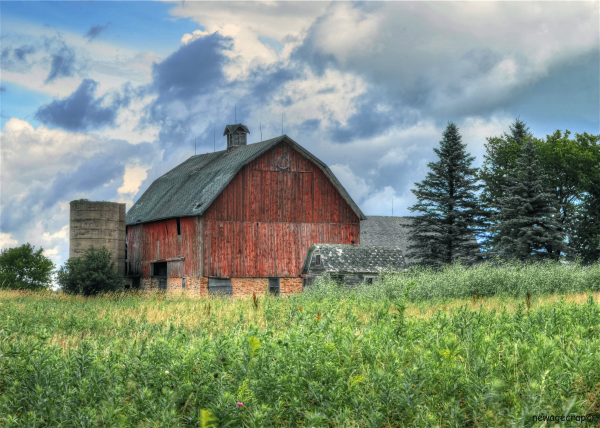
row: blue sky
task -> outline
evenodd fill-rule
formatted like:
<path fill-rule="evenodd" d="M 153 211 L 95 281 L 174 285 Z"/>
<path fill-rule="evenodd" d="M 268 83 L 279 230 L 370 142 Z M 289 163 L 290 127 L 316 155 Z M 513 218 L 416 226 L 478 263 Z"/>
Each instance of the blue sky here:
<path fill-rule="evenodd" d="M 408 207 L 416 202 L 409 189 L 424 178 L 447 122 L 455 121 L 478 167 L 484 158 L 486 138 L 501 135 L 518 116 L 527 123 L 534 135 L 541 138 L 557 129 L 600 134 L 599 2 L 95 2 L 0 2 L 1 109 L 0 244 L 3 248 L 29 242 L 43 249 L 59 265 L 68 257 L 69 201 L 79 198 L 124 202 L 129 209 L 152 181 L 194 154 L 194 140 L 198 141 L 198 153 L 212 151 L 215 134 L 217 150 L 224 148 L 223 128 L 236 117 L 250 128 L 249 142 L 265 139 L 280 135 L 282 114 L 285 133 L 329 165 L 366 215 L 390 215 L 393 199 L 395 215 L 409 215 Z"/>

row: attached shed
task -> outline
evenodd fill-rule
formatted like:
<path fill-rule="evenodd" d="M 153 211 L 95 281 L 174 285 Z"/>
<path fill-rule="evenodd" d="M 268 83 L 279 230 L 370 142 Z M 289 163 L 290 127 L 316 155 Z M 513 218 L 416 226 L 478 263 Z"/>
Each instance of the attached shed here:
<path fill-rule="evenodd" d="M 227 125 L 224 133 L 227 137 L 227 149 L 192 157 L 154 181 L 127 213 L 127 273 L 144 288 L 185 289 L 201 295 L 213 291 L 236 295 L 258 293 L 268 290 L 284 293 L 302 291 L 301 271 L 307 252 L 314 243 L 348 244 L 360 242 L 360 221 L 366 218 L 327 166 L 301 146 L 286 135 L 253 144 L 247 144 L 245 125 Z"/>
<path fill-rule="evenodd" d="M 318 276 L 324 276 L 341 281 L 347 285 L 354 285 L 364 282 L 371 283 L 383 272 L 401 271 L 407 267 L 400 247 L 354 245 L 314 244 L 309 250 L 301 273 L 305 276 L 303 286 L 311 286 Z"/>

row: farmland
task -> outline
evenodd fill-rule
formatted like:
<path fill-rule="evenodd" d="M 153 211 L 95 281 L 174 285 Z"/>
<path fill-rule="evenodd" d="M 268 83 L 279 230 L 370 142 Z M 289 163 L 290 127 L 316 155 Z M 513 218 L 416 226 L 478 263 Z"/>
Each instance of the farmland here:
<path fill-rule="evenodd" d="M 466 269 L 454 266 L 442 272 L 416 271 L 401 275 L 388 275 L 382 283 L 350 290 L 326 282 L 303 294 L 284 297 L 258 296 L 254 299 L 195 299 L 179 295 L 131 294 L 84 298 L 55 293 L 19 293 L 0 290 L 0 427 L 218 426 L 223 427 L 384 427 L 411 426 L 434 427 L 540 426 L 533 415 L 585 415 L 600 412 L 600 267 L 563 266 L 547 264 L 520 268 L 507 266 Z"/>

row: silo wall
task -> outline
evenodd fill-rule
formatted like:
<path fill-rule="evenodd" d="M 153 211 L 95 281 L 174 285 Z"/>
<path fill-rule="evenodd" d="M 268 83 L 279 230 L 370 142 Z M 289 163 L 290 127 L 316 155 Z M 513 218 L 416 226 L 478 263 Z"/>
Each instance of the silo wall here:
<path fill-rule="evenodd" d="M 97 249 L 104 246 L 112 252 L 117 271 L 125 276 L 126 262 L 126 229 L 125 212 L 126 204 L 107 202 L 97 202 L 80 200 L 70 202 L 70 237 L 69 258 L 78 257 L 92 245 Z"/>

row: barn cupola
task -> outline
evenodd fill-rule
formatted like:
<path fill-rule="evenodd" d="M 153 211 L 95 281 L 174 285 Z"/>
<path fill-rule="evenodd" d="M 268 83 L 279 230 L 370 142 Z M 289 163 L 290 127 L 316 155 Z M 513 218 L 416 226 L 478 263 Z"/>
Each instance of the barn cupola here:
<path fill-rule="evenodd" d="M 242 124 L 235 124 L 233 125 L 227 125 L 223 135 L 227 137 L 227 151 L 229 152 L 233 150 L 239 146 L 247 145 L 247 139 L 246 134 L 249 134 L 250 132 L 246 126 Z"/>

